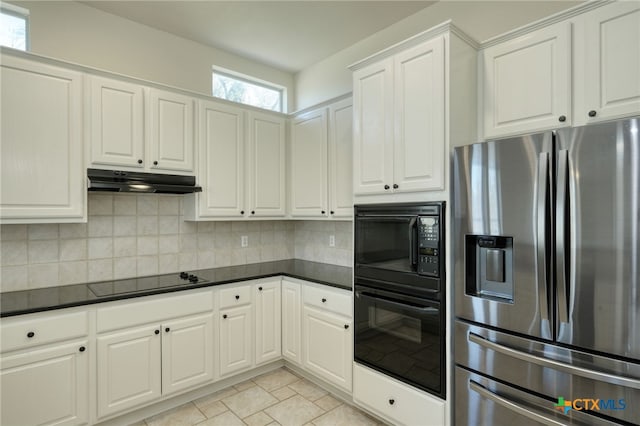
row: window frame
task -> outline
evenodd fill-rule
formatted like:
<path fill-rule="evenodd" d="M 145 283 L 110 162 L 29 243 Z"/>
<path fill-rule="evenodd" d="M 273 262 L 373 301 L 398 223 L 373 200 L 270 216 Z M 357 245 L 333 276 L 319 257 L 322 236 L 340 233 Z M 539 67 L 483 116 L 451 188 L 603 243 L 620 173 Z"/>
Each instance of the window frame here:
<path fill-rule="evenodd" d="M 30 49 L 30 12 L 28 9 L 5 2 L 0 2 L 0 13 L 24 19 L 25 23 L 25 47 L 24 51 L 29 53 Z M 11 48 L 18 50 L 22 50 L 8 46 L 1 45 L 2 47 Z"/>
<path fill-rule="evenodd" d="M 264 80 L 244 74 L 221 67 L 217 66 L 212 66 L 211 79 L 211 93 L 215 98 L 260 109 L 266 111 L 285 113 L 287 106 L 287 88 L 283 86 Z M 219 75 L 224 77 L 233 79 L 244 83 L 249 84 L 278 92 L 280 96 L 280 110 L 274 110 L 253 105 L 235 101 L 213 95 L 215 75 Z"/>

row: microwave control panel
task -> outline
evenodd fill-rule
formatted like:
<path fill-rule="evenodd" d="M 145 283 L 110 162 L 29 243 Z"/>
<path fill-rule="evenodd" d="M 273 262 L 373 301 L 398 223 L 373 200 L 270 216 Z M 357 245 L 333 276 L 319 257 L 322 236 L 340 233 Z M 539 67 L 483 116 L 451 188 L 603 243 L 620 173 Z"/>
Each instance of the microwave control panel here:
<path fill-rule="evenodd" d="M 418 218 L 418 239 L 419 243 L 418 252 L 418 273 L 422 275 L 426 275 L 438 277 L 440 273 L 440 225 L 438 216 L 422 216 Z"/>

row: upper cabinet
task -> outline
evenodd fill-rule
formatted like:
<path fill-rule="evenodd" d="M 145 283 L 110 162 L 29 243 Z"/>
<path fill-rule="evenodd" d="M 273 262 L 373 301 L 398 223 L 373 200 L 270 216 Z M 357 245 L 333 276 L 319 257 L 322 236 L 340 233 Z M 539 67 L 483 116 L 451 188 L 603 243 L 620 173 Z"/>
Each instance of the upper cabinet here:
<path fill-rule="evenodd" d="M 180 94 L 141 86 L 133 83 L 96 76 L 89 78 L 90 95 L 88 105 L 90 144 L 91 148 L 90 163 L 94 168 L 119 167 L 159 173 L 192 173 L 194 169 L 194 99 Z"/>
<path fill-rule="evenodd" d="M 86 221 L 86 181 L 83 157 L 82 120 L 83 85 L 81 73 L 31 60 L 3 55 L 0 74 L 1 98 L 1 146 L 0 151 L 2 175 L 0 193 L 0 218 L 3 223 L 24 223 L 79 222 Z"/>
<path fill-rule="evenodd" d="M 348 218 L 352 216 L 353 205 L 352 186 L 352 131 L 353 111 L 351 99 L 345 99 L 331 104 L 325 107 L 297 115 L 291 122 L 290 160 L 291 164 L 291 213 L 292 217 L 317 218 Z"/>
<path fill-rule="evenodd" d="M 521 29 L 515 34 L 491 42 L 479 55 L 482 65 L 480 81 L 483 110 L 482 121 L 484 138 L 501 137 L 569 126 L 577 126 L 599 121 L 640 114 L 640 10 L 640 3 L 620 1 L 600 6 L 583 5 L 588 8 L 596 8 L 542 28 L 529 30 Z"/>
<path fill-rule="evenodd" d="M 353 70 L 354 132 L 353 187 L 355 196 L 380 196 L 384 197 L 362 199 L 363 202 L 388 200 L 401 201 L 417 201 L 446 189 L 449 147 L 455 144 L 473 141 L 476 135 L 474 98 L 476 65 L 476 50 L 471 40 L 448 22 L 351 66 Z"/>
<path fill-rule="evenodd" d="M 482 52 L 481 57 L 483 83 L 484 137 L 489 138 L 510 134 L 522 133 L 532 129 L 546 129 L 566 126 L 570 124 L 571 106 L 571 24 L 562 22 L 512 40 L 489 47 Z"/>

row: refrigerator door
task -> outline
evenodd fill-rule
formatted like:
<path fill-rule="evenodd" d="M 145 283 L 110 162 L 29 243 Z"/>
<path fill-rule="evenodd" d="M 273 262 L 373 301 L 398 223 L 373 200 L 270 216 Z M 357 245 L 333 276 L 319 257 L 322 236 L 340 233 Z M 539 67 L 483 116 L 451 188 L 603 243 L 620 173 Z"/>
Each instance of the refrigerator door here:
<path fill-rule="evenodd" d="M 456 148 L 454 155 L 454 186 L 453 201 L 455 313 L 457 317 L 514 332 L 552 340 L 551 278 L 552 266 L 551 246 L 552 178 L 552 133 L 547 133 L 477 144 Z"/>
<path fill-rule="evenodd" d="M 558 184 L 556 206 L 557 341 L 573 346 L 640 361 L 640 283 L 640 118 L 625 120 L 558 131 L 556 147 Z"/>

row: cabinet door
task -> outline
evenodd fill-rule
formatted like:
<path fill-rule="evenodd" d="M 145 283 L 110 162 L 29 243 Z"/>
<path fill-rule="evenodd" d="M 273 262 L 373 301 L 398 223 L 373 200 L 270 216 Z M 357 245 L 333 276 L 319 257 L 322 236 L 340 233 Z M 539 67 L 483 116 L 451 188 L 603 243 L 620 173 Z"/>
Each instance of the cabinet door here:
<path fill-rule="evenodd" d="M 352 100 L 350 99 L 329 106 L 328 162 L 329 166 L 329 213 L 331 217 L 352 217 L 353 213 L 353 125 L 353 113 Z"/>
<path fill-rule="evenodd" d="M 189 97 L 174 93 L 155 89 L 150 89 L 149 126 L 150 136 L 149 157 L 145 160 L 150 164 L 146 165 L 155 171 L 170 171 L 193 172 L 194 168 L 194 99 Z"/>
<path fill-rule="evenodd" d="M 0 217 L 3 223 L 81 222 L 86 216 L 86 172 L 83 153 L 82 128 L 82 77 L 80 73 L 22 59 L 3 55 L 0 76 L 1 96 L 1 122 L 0 167 L 2 171 L 0 186 Z"/>
<path fill-rule="evenodd" d="M 161 394 L 161 341 L 160 328 L 158 326 L 140 328 L 113 333 L 97 337 L 97 380 L 98 418 L 116 413 L 123 410 L 150 402 L 159 398 Z"/>
<path fill-rule="evenodd" d="M 165 323 L 162 326 L 162 394 L 166 395 L 213 380 L 213 339 L 214 335 L 212 314 L 199 316 Z"/>
<path fill-rule="evenodd" d="M 88 423 L 89 399 L 89 354 L 86 341 L 60 345 L 11 356 L 4 356 L 0 359 L 1 425 L 76 425 Z"/>
<path fill-rule="evenodd" d="M 352 374 L 353 346 L 351 320 L 304 305 L 303 316 L 304 366 L 312 372 L 332 383 L 350 392 L 352 387 Z"/>
<path fill-rule="evenodd" d="M 244 113 L 242 109 L 231 107 L 213 102 L 201 101 L 199 105 L 200 113 L 199 170 L 199 181 L 203 188 L 203 192 L 199 194 L 200 216 L 217 216 L 242 217 L 244 208 Z"/>
<path fill-rule="evenodd" d="M 325 217 L 327 213 L 327 117 L 325 108 L 299 116 L 292 122 L 291 137 L 291 216 Z"/>
<path fill-rule="evenodd" d="M 285 162 L 285 123 L 283 118 L 256 112 L 249 112 L 248 146 L 247 154 L 249 181 L 247 188 L 249 199 L 249 215 L 254 216 L 282 216 L 286 215 Z"/>
<path fill-rule="evenodd" d="M 445 80 L 444 37 L 441 36 L 396 55 L 394 59 L 395 93 L 395 119 L 394 176 L 392 188 L 396 192 L 405 192 L 444 189 L 445 142 Z"/>
<path fill-rule="evenodd" d="M 281 354 L 281 295 L 280 280 L 272 282 L 257 284 L 254 287 L 255 299 L 255 343 L 256 341 L 255 361 L 256 365 L 280 358 Z"/>
<path fill-rule="evenodd" d="M 582 81 L 578 74 L 584 74 L 583 83 L 579 88 L 585 91 L 583 102 L 576 102 L 577 120 L 579 124 L 631 115 L 640 114 L 640 2 L 616 2 L 585 14 L 584 19 L 584 37 L 576 37 L 576 82 Z"/>
<path fill-rule="evenodd" d="M 220 375 L 222 376 L 251 367 L 253 348 L 252 343 L 253 339 L 252 330 L 252 305 L 246 305 L 238 307 L 221 310 L 220 312 L 219 329 L 219 347 Z"/>
<path fill-rule="evenodd" d="M 486 48 L 481 54 L 483 66 L 484 114 L 484 137 L 489 138 L 512 134 L 523 134 L 538 130 L 568 126 L 571 120 L 570 112 L 571 102 L 571 49 L 571 23 L 561 22 L 515 39 Z M 451 125 L 464 125 L 464 123 L 451 123 Z"/>
<path fill-rule="evenodd" d="M 354 158 L 353 165 L 354 194 L 358 195 L 371 194 L 378 194 L 390 192 L 393 176 L 393 59 L 386 60 L 366 67 L 354 73 L 353 90 L 354 113 L 353 120 L 353 154 Z"/>
<path fill-rule="evenodd" d="M 302 313 L 301 298 L 301 289 L 300 284 L 289 282 L 283 279 L 282 284 L 282 353 L 285 359 L 300 364 L 302 363 L 301 348 L 301 317 Z"/>
<path fill-rule="evenodd" d="M 96 166 L 105 165 L 123 166 L 140 168 L 144 168 L 144 90 L 142 86 L 125 82 L 93 76 L 89 78 L 90 84 L 90 99 L 89 104 L 90 116 L 91 164 Z"/>

